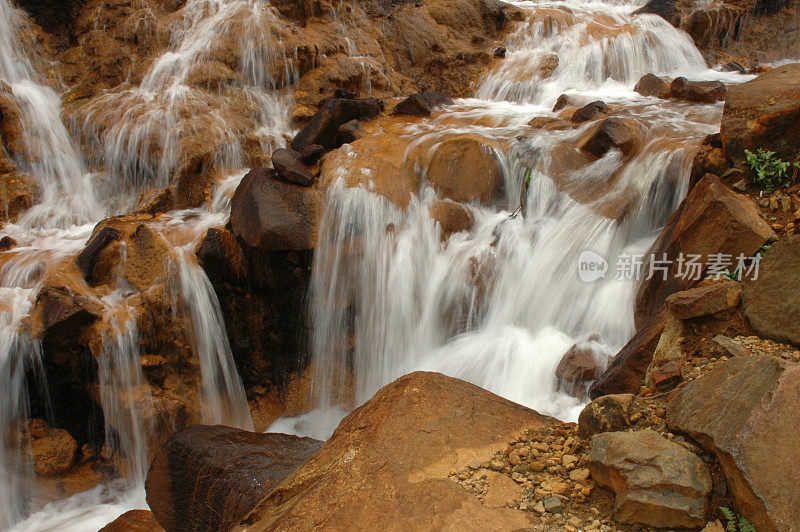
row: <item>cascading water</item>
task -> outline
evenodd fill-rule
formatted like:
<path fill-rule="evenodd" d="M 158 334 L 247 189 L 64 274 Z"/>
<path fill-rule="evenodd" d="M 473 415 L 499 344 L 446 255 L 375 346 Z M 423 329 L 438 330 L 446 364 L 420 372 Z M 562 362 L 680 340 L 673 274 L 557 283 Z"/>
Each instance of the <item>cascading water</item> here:
<path fill-rule="evenodd" d="M 690 105 L 642 97 L 630 90 L 643 73 L 736 81 L 734 76 L 710 70 L 689 37 L 656 16 L 631 17 L 634 6 L 587 3 L 561 4 L 517 2 L 528 18 L 509 41 L 507 57 L 485 78 L 474 100 L 463 100 L 425 123 L 406 127 L 407 154 L 424 153 L 415 171 L 425 176 L 427 162 L 441 143 L 456 135 L 472 134 L 506 147 L 499 156 L 504 170 L 506 203 L 498 206 L 472 205 L 474 228 L 445 238 L 429 213 L 437 197 L 429 187 L 403 211 L 380 194 L 338 183 L 330 188 L 312 273 L 313 375 L 318 410 L 296 418 L 279 420 L 270 428 L 326 438 L 342 414 L 371 397 L 383 384 L 414 370 L 432 370 L 459 377 L 538 411 L 574 421 L 585 401 L 561 390 L 554 369 L 571 345 L 589 341 L 601 369 L 634 333 L 633 304 L 636 280 L 613 275 L 626 256 L 644 255 L 658 231 L 686 193 L 692 155 L 699 142 L 718 127 L 722 105 Z M 615 149 L 595 161 L 573 170 L 558 157 L 563 145 L 574 145 L 591 125 L 566 130 L 526 129 L 525 124 L 535 117 L 557 117 L 550 109 L 558 96 L 568 92 L 578 103 L 602 99 L 643 133 L 640 148 L 628 156 Z M 610 274 L 593 282 L 582 282 L 578 275 L 579 258 L 586 249 L 608 259 Z M 374 175 L 368 164 L 355 162 L 340 172 Z M 520 192 L 529 180 L 520 213 Z"/>

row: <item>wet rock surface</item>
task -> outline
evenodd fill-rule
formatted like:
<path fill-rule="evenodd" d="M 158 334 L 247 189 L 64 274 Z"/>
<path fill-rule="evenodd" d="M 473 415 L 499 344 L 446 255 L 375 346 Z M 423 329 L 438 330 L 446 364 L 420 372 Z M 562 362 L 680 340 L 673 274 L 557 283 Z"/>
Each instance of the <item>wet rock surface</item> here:
<path fill-rule="evenodd" d="M 220 426 L 195 425 L 178 432 L 170 438 L 152 462 L 146 481 L 147 501 L 158 523 L 168 530 L 223 530 L 233 528 L 253 507 L 285 478 L 313 455 L 321 447 L 321 441 L 282 434 L 261 434 Z"/>

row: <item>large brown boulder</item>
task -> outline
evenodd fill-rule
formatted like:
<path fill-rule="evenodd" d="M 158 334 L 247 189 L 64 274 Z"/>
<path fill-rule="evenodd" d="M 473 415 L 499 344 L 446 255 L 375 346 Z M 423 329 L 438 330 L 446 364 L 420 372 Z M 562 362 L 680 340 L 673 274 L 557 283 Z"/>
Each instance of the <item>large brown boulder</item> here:
<path fill-rule="evenodd" d="M 582 382 L 587 382 L 592 380 L 596 377 L 599 367 L 597 360 L 601 355 L 598 351 L 598 346 L 593 337 L 586 341 L 574 344 L 564 355 L 557 366 L 555 374 L 557 378 L 569 383 Z M 597 352 L 598 356 L 594 356 Z"/>
<path fill-rule="evenodd" d="M 668 404 L 666 420 L 671 431 L 689 435 L 703 447 L 717 456 L 731 494 L 738 508 L 759 530 L 764 532 L 800 530 L 800 492 L 795 487 L 800 474 L 800 445 L 797 428 L 800 424 L 800 411 L 797 407 L 800 397 L 800 366 L 768 356 L 732 357 L 702 377 L 691 382 Z"/>
<path fill-rule="evenodd" d="M 791 160 L 797 155 L 797 147 L 800 143 L 800 63 L 786 65 L 773 69 L 746 83 L 729 87 L 721 125 L 721 136 L 727 156 L 735 160 L 744 159 L 744 149 L 753 150 L 760 148 L 776 152 L 779 157 Z"/>
<path fill-rule="evenodd" d="M 667 295 L 690 288 L 698 281 L 695 275 L 679 275 L 679 257 L 697 256 L 697 261 L 701 266 L 700 277 L 706 274 L 705 266 L 712 254 L 725 254 L 733 264 L 729 269 L 733 271 L 738 256 L 742 254 L 746 257 L 754 256 L 764 244 L 777 236 L 769 225 L 760 216 L 757 206 L 745 196 L 733 192 L 716 176 L 709 174 L 699 181 L 689 194 L 681 208 L 673 214 L 651 248 L 644 265 L 643 271 L 648 272 L 651 266 L 651 259 L 672 261 L 666 264 L 666 274 L 655 269 L 653 276 L 642 281 L 636 297 L 635 317 L 637 324 L 641 325 L 663 305 Z"/>
<path fill-rule="evenodd" d="M 649 429 L 635 432 L 612 432 L 592 436 L 589 466 L 593 480 L 615 492 L 614 519 L 624 523 L 640 523 L 659 528 L 698 528 L 706 524 L 708 502 L 707 497 L 712 487 L 711 475 L 705 463 L 698 457 L 678 444 L 671 442 L 653 430 Z"/>
<path fill-rule="evenodd" d="M 416 372 L 400 378 L 381 389 L 373 398 L 346 417 L 320 451 L 263 500 L 245 522 L 257 530 L 278 528 L 285 530 L 324 528 L 328 530 L 508 530 L 526 528 L 530 523 L 526 513 L 506 508 L 490 508 L 448 478 L 450 470 L 466 467 L 472 460 L 485 460 L 526 429 L 543 426 L 550 421 L 535 412 L 463 381 L 434 373 Z"/>
<path fill-rule="evenodd" d="M 577 145 L 580 151 L 597 158 L 604 156 L 607 152 L 613 148 L 620 150 L 626 156 L 630 156 L 642 146 L 643 130 L 637 120 L 614 117 L 609 117 L 590 127 L 579 140 Z"/>
<path fill-rule="evenodd" d="M 146 483 L 147 501 L 157 521 L 167 530 L 230 530 L 265 496 L 281 481 L 317 451 L 322 443 L 317 440 L 275 433 L 260 434 L 222 426 L 194 425 L 174 434 L 157 454 L 150 467 Z"/>
<path fill-rule="evenodd" d="M 759 265 L 758 278 L 747 277 L 743 278 L 743 305 L 745 314 L 753 328 L 761 335 L 778 341 L 800 344 L 800 276 L 797 271 L 800 266 L 800 236 L 794 236 L 777 242 L 768 249 Z"/>
<path fill-rule="evenodd" d="M 294 150 L 283 148 L 279 148 L 272 153 L 271 160 L 274 168 L 278 176 L 289 182 L 302 186 L 311 186 L 314 182 L 314 176 L 310 168 L 301 160 L 302 155 Z"/>
<path fill-rule="evenodd" d="M 638 93 L 645 96 L 651 96 L 663 99 L 669 98 L 670 94 L 670 83 L 669 81 L 651 73 L 648 73 L 641 77 L 633 89 Z"/>
<path fill-rule="evenodd" d="M 235 192 L 232 201 L 230 224 L 233 233 L 249 246 L 267 250 L 293 250 L 297 251 L 313 249 L 316 243 L 318 216 L 320 198 L 318 191 L 312 188 L 304 188 L 276 179 L 271 170 L 264 168 L 254 168 L 244 177 Z"/>
<path fill-rule="evenodd" d="M 665 311 L 663 309 L 637 329 L 636 333 L 612 360 L 607 368 L 589 388 L 589 396 L 594 399 L 610 394 L 630 393 L 634 394 L 638 393 L 644 381 L 645 376 L 664 328 L 666 317 Z"/>
<path fill-rule="evenodd" d="M 666 298 L 666 304 L 672 314 L 677 318 L 683 320 L 719 313 L 737 307 L 741 301 L 742 288 L 740 283 L 735 281 L 726 281 L 709 283 L 687 290 L 674 293 Z"/>
<path fill-rule="evenodd" d="M 678 77 L 671 82 L 670 87 L 670 92 L 672 97 L 689 101 L 701 103 L 713 103 L 717 101 L 725 100 L 726 94 L 726 88 L 725 84 L 719 81 L 691 81 L 684 77 Z"/>
<path fill-rule="evenodd" d="M 483 203 L 491 203 L 499 197 L 503 186 L 503 170 L 495 147 L 483 139 L 473 135 L 461 135 L 443 141 L 432 156 L 426 171 L 427 180 L 442 195 L 457 202 L 475 201 Z"/>
<path fill-rule="evenodd" d="M 598 433 L 620 431 L 629 428 L 631 424 L 630 418 L 633 413 L 633 408 L 636 397 L 632 394 L 612 394 L 598 397 L 585 406 L 579 415 L 578 426 L 578 435 L 583 438 L 589 438 Z"/>

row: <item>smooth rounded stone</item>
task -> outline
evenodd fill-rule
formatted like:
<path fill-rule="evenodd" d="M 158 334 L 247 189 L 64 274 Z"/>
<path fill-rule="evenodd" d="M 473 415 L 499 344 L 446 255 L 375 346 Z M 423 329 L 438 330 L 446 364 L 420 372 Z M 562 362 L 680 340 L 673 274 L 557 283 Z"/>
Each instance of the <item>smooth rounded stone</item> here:
<path fill-rule="evenodd" d="M 601 355 L 598 352 L 600 347 L 597 341 L 597 336 L 592 336 L 587 341 L 574 344 L 563 356 L 558 365 L 555 372 L 556 377 L 568 383 L 585 382 L 593 380 L 597 375 L 599 368 L 597 360 Z"/>
<path fill-rule="evenodd" d="M 578 141 L 578 148 L 583 152 L 597 158 L 604 156 L 610 149 L 615 148 L 619 150 L 626 156 L 630 156 L 641 147 L 643 132 L 641 126 L 636 120 L 617 117 L 609 117 L 590 127 Z"/>
<path fill-rule="evenodd" d="M 723 254 L 735 258 L 741 255 L 752 257 L 769 241 L 778 237 L 767 222 L 762 219 L 757 205 L 747 197 L 734 192 L 717 177 L 710 174 L 702 178 L 690 192 L 683 204 L 669 219 L 661 233 L 653 244 L 645 262 L 643 271 L 649 271 L 651 256 L 661 260 L 665 254 L 668 261 L 666 274 L 655 275 L 642 281 L 637 292 L 635 307 L 635 317 L 637 325 L 643 325 L 648 318 L 656 314 L 670 294 L 691 288 L 698 282 L 694 277 L 678 275 L 678 257 L 695 255 L 701 265 L 700 278 L 706 274 L 704 267 L 713 255 Z"/>
<path fill-rule="evenodd" d="M 800 63 L 780 66 L 760 75 L 755 79 L 742 84 L 732 84 L 728 89 L 721 127 L 721 137 L 727 157 L 739 162 L 745 158 L 744 149 L 754 151 L 759 148 L 775 152 L 777 156 L 785 160 L 793 160 L 797 154 L 797 147 L 800 143 Z"/>
<path fill-rule="evenodd" d="M 672 97 L 689 101 L 701 103 L 713 103 L 717 101 L 724 101 L 726 97 L 727 91 L 725 84 L 719 81 L 691 81 L 684 77 L 678 77 L 671 82 L 670 87 L 670 92 Z"/>
<path fill-rule="evenodd" d="M 287 250 L 301 251 L 315 248 L 316 243 L 320 196 L 319 192 L 313 188 L 300 187 L 277 179 L 272 170 L 265 168 L 254 168 L 244 177 L 234 193 L 231 205 L 230 225 L 233 233 L 248 246 L 268 251 Z"/>
<path fill-rule="evenodd" d="M 709 469 L 701 459 L 678 444 L 671 442 L 654 431 L 647 429 L 634 432 L 614 432 L 598 434 L 592 437 L 590 458 L 588 463 L 592 478 L 600 485 L 610 489 L 615 493 L 614 518 L 623 523 L 649 525 L 659 528 L 698 528 L 705 525 L 708 508 L 708 495 L 713 487 Z"/>
<path fill-rule="evenodd" d="M 800 236 L 796 235 L 777 242 L 768 249 L 761 260 L 757 278 L 747 277 L 743 278 L 743 306 L 745 314 L 753 328 L 760 335 L 777 341 L 800 345 L 800 276 L 797 271 L 800 266 Z"/>
<path fill-rule="evenodd" d="M 9 250 L 13 248 L 17 245 L 17 241 L 13 238 L 7 235 L 0 238 L 0 251 L 5 251 Z"/>
<path fill-rule="evenodd" d="M 557 99 L 552 109 L 553 113 L 559 111 L 567 107 L 575 104 L 572 97 L 567 94 L 561 94 Z"/>
<path fill-rule="evenodd" d="M 669 98 L 671 94 L 670 83 L 668 80 L 649 73 L 641 77 L 635 86 L 633 90 L 644 96 L 650 96 L 665 99 Z"/>
<path fill-rule="evenodd" d="M 679 319 L 683 320 L 720 313 L 737 307 L 741 301 L 742 293 L 742 285 L 735 281 L 726 281 L 713 283 L 674 293 L 666 298 L 666 304 L 673 315 Z"/>
<path fill-rule="evenodd" d="M 301 152 L 301 158 L 303 162 L 309 165 L 316 164 L 325 152 L 324 147 L 318 144 L 310 144 L 305 146 Z"/>
<path fill-rule="evenodd" d="M 503 169 L 495 148 L 490 142 L 477 136 L 466 134 L 449 138 L 440 144 L 433 155 L 426 169 L 425 175 L 432 186 L 443 196 L 457 202 L 475 201 L 486 204 L 492 203 L 500 197 L 503 185 Z"/>
<path fill-rule="evenodd" d="M 290 149 L 283 148 L 279 148 L 272 153 L 271 160 L 274 168 L 278 176 L 287 181 L 302 186 L 309 186 L 313 184 L 315 180 L 314 176 L 309 168 L 302 162 L 300 153 Z"/>
<path fill-rule="evenodd" d="M 261 434 L 223 426 L 194 425 L 177 432 L 164 445 L 152 462 L 146 480 L 147 501 L 157 521 L 167 530 L 227 530 L 232 528 L 286 477 L 312 456 L 323 443 L 314 439 L 274 433 Z"/>
<path fill-rule="evenodd" d="M 424 92 L 409 96 L 404 100 L 397 104 L 392 111 L 392 114 L 400 116 L 415 116 L 430 117 L 432 113 L 436 108 L 444 106 L 453 105 L 453 100 L 443 93 L 431 92 Z M 505 48 L 502 48 L 503 52 L 502 58 L 505 54 Z M 495 57 L 502 57 L 497 55 L 497 51 L 495 51 Z"/>
<path fill-rule="evenodd" d="M 493 55 L 498 58 L 504 58 L 506 57 L 507 49 L 504 47 L 500 47 L 496 48 Z"/>
<path fill-rule="evenodd" d="M 771 356 L 759 355 L 730 358 L 701 377 L 687 384 L 668 404 L 666 420 L 670 431 L 687 435 L 717 457 L 731 495 L 740 511 L 758 530 L 769 531 L 800 530 L 800 491 L 792 489 L 800 475 L 800 411 L 797 407 L 800 396 L 800 366 Z"/>
<path fill-rule="evenodd" d="M 578 435 L 582 438 L 589 438 L 598 433 L 625 430 L 631 425 L 630 419 L 636 396 L 632 394 L 614 394 L 599 397 L 586 405 L 579 415 L 578 426 Z"/>
<path fill-rule="evenodd" d="M 32 439 L 31 448 L 35 471 L 39 476 L 48 477 L 60 475 L 70 470 L 75 464 L 78 445 L 75 439 L 64 429 L 51 429 L 40 432 L 31 432 Z M 37 438 L 34 434 L 38 434 Z"/>
<path fill-rule="evenodd" d="M 121 234 L 118 228 L 106 226 L 93 234 L 82 251 L 76 256 L 75 261 L 78 268 L 88 283 L 92 285 L 107 279 L 109 275 L 109 270 L 116 266 L 116 261 L 103 260 L 108 258 L 103 256 L 103 251 L 113 242 L 120 240 Z"/>
<path fill-rule="evenodd" d="M 449 200 L 438 200 L 431 205 L 429 213 L 434 220 L 439 223 L 445 236 L 458 232 L 470 230 L 474 223 L 474 217 L 471 210 L 466 205 Z"/>
<path fill-rule="evenodd" d="M 571 120 L 573 123 L 578 124 L 591 120 L 597 117 L 608 113 L 609 109 L 606 103 L 600 100 L 597 100 L 589 103 L 578 109 L 573 114 Z"/>

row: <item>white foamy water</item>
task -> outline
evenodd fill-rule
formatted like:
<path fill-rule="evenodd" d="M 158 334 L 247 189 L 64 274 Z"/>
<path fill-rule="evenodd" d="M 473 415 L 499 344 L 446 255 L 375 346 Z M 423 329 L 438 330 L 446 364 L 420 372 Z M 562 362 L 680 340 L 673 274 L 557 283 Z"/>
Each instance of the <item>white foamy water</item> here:
<path fill-rule="evenodd" d="M 299 417 L 277 421 L 270 429 L 328 437 L 343 413 L 367 400 L 383 385 L 413 370 L 430 370 L 461 378 L 540 412 L 574 422 L 586 400 L 561 390 L 554 371 L 567 349 L 590 339 L 601 370 L 632 335 L 635 281 L 616 277 L 617 258 L 645 253 L 669 215 L 685 196 L 693 151 L 703 137 L 717 130 L 723 105 L 694 105 L 642 97 L 631 90 L 643 73 L 740 82 L 750 78 L 710 70 L 688 36 L 655 16 L 631 17 L 634 5 L 572 2 L 568 4 L 517 2 L 528 17 L 508 41 L 508 56 L 484 79 L 475 99 L 463 100 L 434 118 L 408 128 L 407 156 L 423 153 L 415 170 L 424 176 L 427 162 L 440 143 L 457 134 L 472 134 L 500 144 L 506 199 L 493 206 L 473 205 L 474 228 L 442 239 L 441 230 L 427 213 L 437 196 L 429 187 L 403 211 L 379 195 L 362 188 L 346 188 L 341 182 L 330 189 L 312 272 L 311 304 L 314 393 L 318 409 Z M 590 125 L 567 131 L 528 130 L 524 125 L 536 116 L 556 117 L 550 109 L 558 96 L 566 92 L 579 102 L 602 99 L 643 128 L 642 146 L 627 158 L 616 150 L 581 168 L 564 171 L 555 156 L 562 145 L 574 143 Z M 592 283 L 583 283 L 578 276 L 579 256 L 587 249 L 609 259 L 609 275 Z M 530 176 L 523 209 L 518 209 L 524 176 Z M 368 164 L 341 170 L 374 176 Z M 576 200 L 582 190 L 595 191 L 588 200 Z M 548 58 L 553 69 L 541 70 Z"/>

